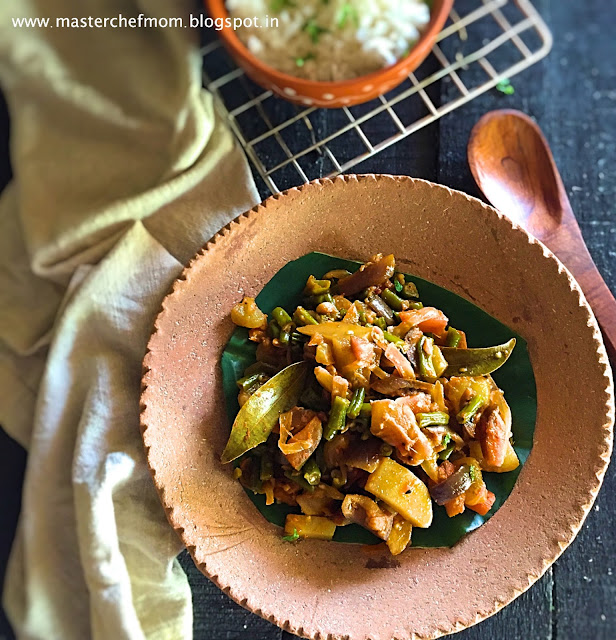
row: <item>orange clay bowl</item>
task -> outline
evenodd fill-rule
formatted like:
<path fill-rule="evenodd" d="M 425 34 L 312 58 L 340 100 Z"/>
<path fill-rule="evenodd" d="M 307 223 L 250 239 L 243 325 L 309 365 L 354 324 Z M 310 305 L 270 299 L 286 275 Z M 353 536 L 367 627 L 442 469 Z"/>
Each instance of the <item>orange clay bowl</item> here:
<path fill-rule="evenodd" d="M 292 633 L 320 640 L 399 640 L 435 638 L 468 627 L 495 613 L 536 581 L 574 538 L 593 504 L 610 457 L 614 413 L 612 376 L 598 327 L 577 283 L 549 250 L 492 208 L 465 194 L 412 178 L 371 175 L 325 179 L 274 196 L 228 225 L 191 261 L 164 301 L 145 355 L 142 400 L 142 428 L 149 464 L 169 520 L 185 543 L 199 569 L 235 601 Z M 394 253 L 401 270 L 428 279 L 470 300 L 526 338 L 536 380 L 538 409 L 533 448 L 509 498 L 490 520 L 450 548 L 410 548 L 399 556 L 366 555 L 359 545 L 308 540 L 293 545 L 281 540 L 281 529 L 266 521 L 219 458 L 231 429 L 224 407 L 220 355 L 233 329 L 229 311 L 244 294 L 254 297 L 282 266 L 312 250 L 364 261 L 377 252 Z"/>
<path fill-rule="evenodd" d="M 348 80 L 335 82 L 324 82 L 302 79 L 279 71 L 267 65 L 251 53 L 238 37 L 231 27 L 224 26 L 218 33 L 230 54 L 251 79 L 264 88 L 270 90 L 289 101 L 306 106 L 333 108 L 360 104 L 373 99 L 397 86 L 413 71 L 420 65 L 430 52 L 451 10 L 454 0 L 434 0 L 431 12 L 431 19 L 415 45 L 407 56 L 393 65 L 360 77 Z M 228 15 L 224 0 L 203 0 L 210 18 L 224 20 Z"/>

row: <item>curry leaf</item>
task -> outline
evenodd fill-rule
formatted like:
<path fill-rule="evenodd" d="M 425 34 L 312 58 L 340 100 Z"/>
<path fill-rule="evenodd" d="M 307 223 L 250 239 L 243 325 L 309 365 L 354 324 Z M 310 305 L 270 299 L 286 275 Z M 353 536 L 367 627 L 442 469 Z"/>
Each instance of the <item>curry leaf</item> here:
<path fill-rule="evenodd" d="M 222 463 L 230 462 L 267 440 L 281 413 L 289 410 L 295 406 L 303 390 L 309 367 L 308 362 L 299 362 L 291 365 L 279 372 L 252 394 L 239 411 L 235 419 L 229 439 L 221 458 Z"/>
<path fill-rule="evenodd" d="M 442 374 L 443 377 L 458 376 L 478 376 L 490 374 L 502 366 L 507 360 L 511 354 L 516 343 L 516 339 L 514 337 L 506 343 L 492 347 L 484 348 L 464 349 L 445 347 L 440 348 L 448 364 L 448 366 Z"/>

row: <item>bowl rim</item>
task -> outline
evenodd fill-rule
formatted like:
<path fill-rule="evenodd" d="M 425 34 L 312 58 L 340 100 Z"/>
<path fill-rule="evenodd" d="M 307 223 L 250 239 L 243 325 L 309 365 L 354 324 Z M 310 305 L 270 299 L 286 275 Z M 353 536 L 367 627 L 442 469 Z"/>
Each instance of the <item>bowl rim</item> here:
<path fill-rule="evenodd" d="M 429 635 L 412 635 L 413 640 L 431 640 L 473 626 L 498 612 L 531 587 L 562 554 L 577 536 L 597 497 L 610 462 L 613 445 L 615 408 L 614 403 L 614 385 L 611 368 L 598 324 L 578 283 L 555 255 L 542 243 L 500 212 L 482 201 L 461 191 L 431 181 L 405 176 L 385 174 L 348 174 L 330 178 L 321 178 L 271 196 L 229 222 L 201 248 L 179 274 L 161 303 L 145 353 L 141 386 L 140 411 L 140 427 L 149 469 L 169 523 L 183 541 L 197 568 L 222 591 L 238 604 L 285 630 L 308 638 L 338 640 L 353 637 L 348 635 L 313 633 L 313 629 L 296 628 L 290 619 L 279 619 L 272 612 L 257 608 L 221 576 L 212 571 L 207 560 L 198 558 L 198 548 L 192 543 L 185 521 L 173 502 L 169 501 L 163 484 L 151 459 L 151 448 L 147 441 L 146 433 L 150 426 L 146 418 L 150 393 L 146 376 L 149 372 L 161 319 L 170 311 L 165 303 L 183 288 L 190 272 L 209 250 L 266 212 L 267 206 L 287 195 L 320 186 L 332 186 L 336 183 L 369 180 L 402 180 L 447 190 L 452 196 L 460 196 L 481 206 L 522 234 L 530 245 L 536 245 L 542 250 L 544 258 L 554 262 L 566 279 L 571 290 L 579 299 L 579 306 L 585 310 L 602 376 L 606 386 L 601 391 L 605 407 L 602 444 L 603 448 L 593 469 L 594 480 L 584 495 L 585 503 L 577 505 L 568 529 L 552 539 L 541 566 L 526 574 L 526 581 L 515 585 L 514 590 L 494 600 L 488 610 L 478 611 L 473 621 L 433 629 Z"/>
<path fill-rule="evenodd" d="M 292 86 L 301 90 L 315 89 L 326 90 L 331 93 L 337 90 L 354 89 L 358 84 L 373 83 L 386 76 L 395 75 L 413 65 L 417 66 L 427 57 L 444 25 L 454 4 L 454 0 L 440 0 L 440 4 L 437 10 L 430 9 L 431 17 L 426 29 L 422 32 L 420 37 L 407 55 L 391 65 L 370 73 L 340 81 L 324 81 L 310 80 L 282 72 L 267 64 L 250 52 L 232 28 L 223 23 L 222 29 L 218 30 L 218 35 L 226 46 L 243 61 L 281 86 Z M 203 0 L 207 11 L 213 19 L 225 18 L 230 17 L 225 5 L 225 0 Z"/>

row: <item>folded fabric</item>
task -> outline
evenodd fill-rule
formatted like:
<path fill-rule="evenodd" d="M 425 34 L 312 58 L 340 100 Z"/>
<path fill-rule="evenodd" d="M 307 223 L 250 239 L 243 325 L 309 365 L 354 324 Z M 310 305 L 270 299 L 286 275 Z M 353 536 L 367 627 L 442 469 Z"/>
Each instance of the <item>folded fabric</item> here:
<path fill-rule="evenodd" d="M 12 18 L 106 16 L 186 17 L 198 7 L 190 1 L 150 0 L 5 0 L 0 7 L 0 82 L 11 109 L 12 159 L 15 178 L 0 200 L 0 425 L 29 451 L 19 526 L 4 585 L 3 602 L 18 637 L 53 639 L 190 638 L 192 634 L 191 596 L 187 581 L 176 559 L 181 542 L 168 525 L 147 468 L 139 434 L 139 401 L 141 362 L 151 327 L 162 299 L 183 266 L 218 229 L 259 200 L 246 163 L 214 108 L 212 97 L 201 90 L 198 33 L 190 29 L 62 29 L 13 27 Z"/>

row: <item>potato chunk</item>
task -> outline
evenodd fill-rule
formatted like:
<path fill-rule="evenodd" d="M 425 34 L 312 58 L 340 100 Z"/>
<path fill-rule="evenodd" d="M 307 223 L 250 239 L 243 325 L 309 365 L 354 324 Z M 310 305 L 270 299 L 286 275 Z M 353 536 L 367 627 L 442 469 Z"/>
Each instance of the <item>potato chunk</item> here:
<path fill-rule="evenodd" d="M 410 470 L 389 458 L 383 458 L 376 469 L 369 477 L 364 488 L 387 504 L 413 525 L 422 528 L 428 528 L 432 521 L 432 504 L 428 489 L 425 484 L 414 475 Z"/>
<path fill-rule="evenodd" d="M 392 555 L 399 555 L 408 546 L 411 540 L 412 530 L 412 524 L 403 518 L 398 514 L 395 515 L 391 532 L 387 540 L 387 545 Z"/>
<path fill-rule="evenodd" d="M 336 525 L 330 520 L 324 517 L 290 514 L 286 516 L 285 527 L 285 533 L 288 535 L 294 535 L 295 530 L 300 538 L 309 538 L 327 540 L 331 540 L 336 530 Z"/>

